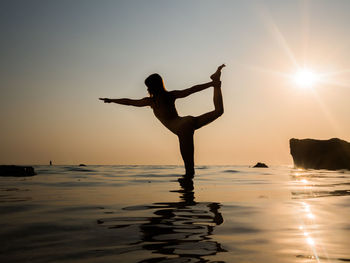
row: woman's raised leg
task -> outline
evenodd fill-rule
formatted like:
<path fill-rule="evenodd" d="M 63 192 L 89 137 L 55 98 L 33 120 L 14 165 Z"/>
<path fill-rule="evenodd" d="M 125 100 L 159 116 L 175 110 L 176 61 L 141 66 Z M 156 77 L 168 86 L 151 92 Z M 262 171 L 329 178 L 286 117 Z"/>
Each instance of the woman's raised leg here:
<path fill-rule="evenodd" d="M 224 111 L 222 95 L 221 88 L 221 82 L 218 81 L 216 85 L 214 87 L 214 92 L 213 99 L 215 110 L 204 114 L 197 117 L 195 117 L 195 129 L 198 129 L 210 123 L 222 115 Z"/>

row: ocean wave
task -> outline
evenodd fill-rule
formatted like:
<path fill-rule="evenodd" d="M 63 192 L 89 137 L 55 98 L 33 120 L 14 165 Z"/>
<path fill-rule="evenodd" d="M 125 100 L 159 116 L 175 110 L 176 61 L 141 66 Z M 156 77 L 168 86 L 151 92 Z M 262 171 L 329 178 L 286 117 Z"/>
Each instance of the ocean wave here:
<path fill-rule="evenodd" d="M 225 170 L 222 172 L 227 173 L 237 173 L 241 172 L 237 170 L 233 170 L 229 169 L 230 170 Z"/>
<path fill-rule="evenodd" d="M 76 172 L 74 171 L 81 172 L 97 172 L 94 170 L 85 168 L 77 167 L 67 167 L 66 169 L 67 171 L 71 171 Z"/>

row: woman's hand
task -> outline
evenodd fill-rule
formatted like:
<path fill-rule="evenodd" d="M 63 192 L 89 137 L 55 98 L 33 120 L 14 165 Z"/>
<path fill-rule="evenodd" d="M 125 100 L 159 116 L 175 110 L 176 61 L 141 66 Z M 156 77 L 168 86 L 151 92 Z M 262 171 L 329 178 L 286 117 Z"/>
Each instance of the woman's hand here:
<path fill-rule="evenodd" d="M 221 87 L 221 81 L 219 80 L 213 80 L 212 82 L 212 86 L 215 87 Z"/>
<path fill-rule="evenodd" d="M 111 103 L 112 101 L 112 99 L 106 98 L 100 98 L 98 99 L 104 101 L 104 103 Z"/>

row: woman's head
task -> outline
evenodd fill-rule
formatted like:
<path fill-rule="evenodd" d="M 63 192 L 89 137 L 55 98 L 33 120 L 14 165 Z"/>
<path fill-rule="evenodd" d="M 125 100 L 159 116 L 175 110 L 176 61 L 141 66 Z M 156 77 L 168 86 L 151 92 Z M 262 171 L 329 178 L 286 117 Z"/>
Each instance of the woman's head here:
<path fill-rule="evenodd" d="M 163 82 L 162 78 L 159 74 L 155 73 L 146 78 L 145 83 L 145 84 L 148 88 L 148 91 L 151 96 L 155 96 L 165 91 L 164 83 Z"/>

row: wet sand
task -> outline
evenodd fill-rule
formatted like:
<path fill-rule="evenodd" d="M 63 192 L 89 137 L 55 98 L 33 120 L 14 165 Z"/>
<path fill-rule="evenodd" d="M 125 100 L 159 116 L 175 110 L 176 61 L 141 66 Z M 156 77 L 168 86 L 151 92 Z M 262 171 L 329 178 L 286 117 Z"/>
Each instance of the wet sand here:
<path fill-rule="evenodd" d="M 67 166 L 35 166 L 38 175 L 28 178 L 0 178 L 0 225 L 0 262 L 7 262 L 345 262 L 350 260 L 350 171 L 332 171 L 298 170 L 283 165 L 264 169 L 255 169 L 244 166 L 199 166 L 193 183 L 194 190 L 187 184 L 181 184 L 177 181 L 184 169 L 177 166 L 89 166 L 85 167 Z"/>

